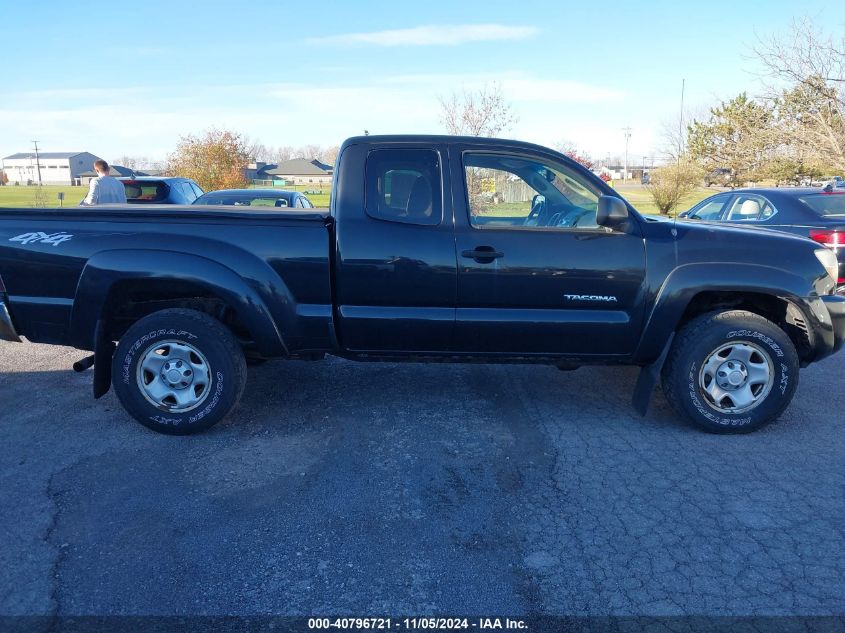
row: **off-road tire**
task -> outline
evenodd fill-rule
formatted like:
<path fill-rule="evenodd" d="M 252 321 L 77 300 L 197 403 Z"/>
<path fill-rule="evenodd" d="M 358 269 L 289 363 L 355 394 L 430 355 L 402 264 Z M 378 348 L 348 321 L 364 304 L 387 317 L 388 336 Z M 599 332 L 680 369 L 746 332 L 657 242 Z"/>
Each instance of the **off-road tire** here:
<path fill-rule="evenodd" d="M 165 309 L 144 317 L 130 327 L 120 340 L 112 361 L 112 382 L 118 398 L 128 413 L 143 425 L 157 432 L 172 435 L 186 435 L 206 430 L 224 418 L 237 404 L 244 390 L 247 373 L 243 350 L 229 329 L 208 314 L 189 309 Z M 207 360 L 209 381 L 207 394 L 195 408 L 184 412 L 170 411 L 164 406 L 158 407 L 145 396 L 139 375 L 138 364 L 155 344 L 173 341 L 187 345 L 196 350 Z"/>
<path fill-rule="evenodd" d="M 674 410 L 708 433 L 731 434 L 752 432 L 776 420 L 789 405 L 797 388 L 799 376 L 799 359 L 793 343 L 782 329 L 762 316 L 748 311 L 733 310 L 708 313 L 693 319 L 678 332 L 662 371 L 662 388 L 665 396 Z M 749 344 L 769 356 L 771 381 L 767 393 L 761 389 L 758 402 L 749 410 L 737 413 L 723 410 L 709 397 L 702 386 L 703 365 L 718 349 L 732 344 Z"/>

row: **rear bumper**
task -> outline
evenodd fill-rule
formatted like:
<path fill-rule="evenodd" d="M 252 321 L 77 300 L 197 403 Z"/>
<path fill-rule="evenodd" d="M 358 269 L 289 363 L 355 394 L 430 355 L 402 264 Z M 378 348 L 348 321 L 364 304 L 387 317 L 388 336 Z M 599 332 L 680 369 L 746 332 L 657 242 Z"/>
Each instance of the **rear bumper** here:
<path fill-rule="evenodd" d="M 17 342 L 21 342 L 21 340 L 15 329 L 5 302 L 0 297 L 0 340 L 3 340 Z"/>

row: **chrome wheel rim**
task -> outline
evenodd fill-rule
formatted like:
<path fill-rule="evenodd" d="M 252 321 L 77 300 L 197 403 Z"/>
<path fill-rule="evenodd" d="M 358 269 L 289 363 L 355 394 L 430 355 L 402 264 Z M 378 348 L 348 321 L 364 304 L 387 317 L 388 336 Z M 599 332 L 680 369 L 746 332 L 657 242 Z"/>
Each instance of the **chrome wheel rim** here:
<path fill-rule="evenodd" d="M 203 403 L 210 393 L 212 378 L 210 367 L 206 358 L 196 347 L 177 339 L 154 343 L 144 351 L 138 364 L 136 378 L 138 387 L 143 396 L 156 408 L 172 413 L 183 413 L 194 409 Z"/>
<path fill-rule="evenodd" d="M 755 409 L 766 397 L 774 384 L 774 369 L 770 355 L 756 344 L 746 341 L 723 345 L 712 352 L 705 361 L 699 373 L 699 385 L 709 406 L 721 413 L 742 413 Z"/>

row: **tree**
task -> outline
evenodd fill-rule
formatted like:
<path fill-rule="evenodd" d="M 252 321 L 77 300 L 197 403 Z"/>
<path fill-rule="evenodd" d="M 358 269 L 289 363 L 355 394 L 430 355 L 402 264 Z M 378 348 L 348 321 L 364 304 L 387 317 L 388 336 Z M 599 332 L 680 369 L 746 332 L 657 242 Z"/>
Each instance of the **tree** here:
<path fill-rule="evenodd" d="M 333 146 L 327 148 L 323 150 L 319 157 L 320 161 L 328 165 L 334 166 L 336 164 L 338 155 L 340 150 L 339 146 Z"/>
<path fill-rule="evenodd" d="M 650 173 L 649 183 L 647 187 L 660 213 L 665 215 L 674 209 L 683 197 L 692 192 L 701 181 L 702 176 L 701 169 L 696 163 L 688 160 L 683 160 L 676 163 L 657 168 Z"/>
<path fill-rule="evenodd" d="M 205 191 L 220 189 L 245 187 L 248 183 L 244 171 L 250 159 L 248 148 L 243 137 L 236 132 L 212 129 L 208 131 L 201 137 L 189 136 L 181 137 L 175 152 L 169 156 L 167 170 L 172 175 L 194 179 Z"/>
<path fill-rule="evenodd" d="M 774 35 L 759 42 L 754 50 L 775 84 L 769 87 L 769 95 L 777 110 L 779 131 L 785 144 L 805 154 L 819 164 L 825 164 L 837 170 L 845 171 L 845 36 L 831 37 L 808 21 L 798 21 L 793 24 L 789 37 Z"/>
<path fill-rule="evenodd" d="M 323 150 L 318 144 L 306 144 L 295 149 L 293 158 L 311 160 L 315 159 L 321 155 Z"/>
<path fill-rule="evenodd" d="M 463 91 L 461 94 L 453 93 L 448 99 L 441 97 L 440 102 L 441 107 L 440 120 L 450 135 L 461 135 L 487 137 L 497 137 L 503 132 L 511 129 L 518 119 L 514 114 L 510 105 L 506 101 L 499 85 L 495 83 L 490 86 L 485 85 L 482 89 L 474 92 Z"/>
<path fill-rule="evenodd" d="M 577 162 L 586 168 L 592 170 L 595 165 L 594 161 L 587 156 L 580 154 L 575 151 L 569 151 L 564 154 L 571 159 Z"/>
<path fill-rule="evenodd" d="M 769 159 L 777 142 L 772 125 L 774 116 L 771 105 L 751 100 L 744 92 L 731 100 L 711 109 L 709 120 L 705 121 L 694 120 L 688 128 L 687 143 L 689 156 L 708 170 L 719 168 L 729 169 L 733 176 L 732 183 L 736 187 L 756 177 L 760 169 Z"/>
<path fill-rule="evenodd" d="M 140 169 L 143 159 L 127 155 L 123 155 L 114 160 L 112 164 L 120 165 L 132 170 Z"/>
<path fill-rule="evenodd" d="M 243 141 L 247 154 L 252 161 L 257 161 L 266 163 L 271 162 L 275 152 L 270 148 L 266 146 L 258 140 L 253 140 L 248 137 L 244 136 Z"/>
<path fill-rule="evenodd" d="M 9 180 L 8 176 L 5 171 L 0 171 L 0 184 L 4 185 L 8 185 Z"/>
<path fill-rule="evenodd" d="M 276 150 L 274 155 L 275 159 L 275 162 L 280 163 L 295 158 L 296 150 L 293 146 L 279 146 Z"/>
<path fill-rule="evenodd" d="M 590 170 L 594 169 L 595 162 L 587 155 L 580 152 L 574 143 L 567 141 L 559 141 L 555 146 L 556 150 Z"/>

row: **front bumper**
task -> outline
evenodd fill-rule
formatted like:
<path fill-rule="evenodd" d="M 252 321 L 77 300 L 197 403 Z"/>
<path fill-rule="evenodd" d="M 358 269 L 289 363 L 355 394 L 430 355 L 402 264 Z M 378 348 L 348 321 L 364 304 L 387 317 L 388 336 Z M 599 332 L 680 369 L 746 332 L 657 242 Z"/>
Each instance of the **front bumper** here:
<path fill-rule="evenodd" d="M 832 339 L 832 348 L 831 353 L 835 352 L 841 349 L 845 343 L 845 296 L 838 294 L 825 296 L 821 297 L 823 305 L 826 309 L 830 319 L 830 324 Z"/>
<path fill-rule="evenodd" d="M 3 340 L 17 342 L 22 342 L 14 327 L 8 310 L 6 304 L 2 300 L 2 295 L 0 295 L 0 340 Z"/>

